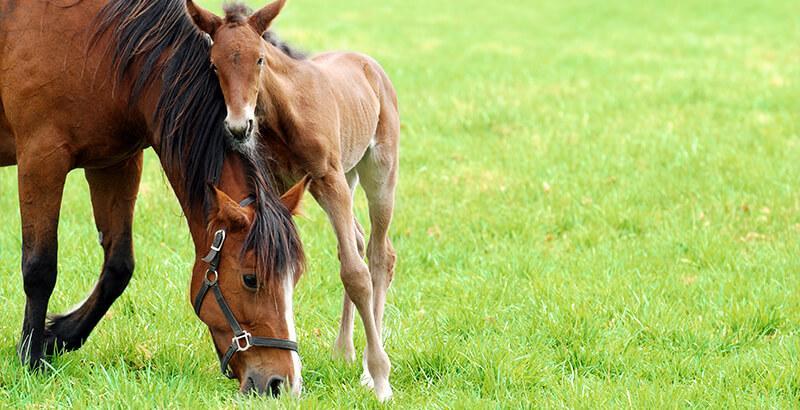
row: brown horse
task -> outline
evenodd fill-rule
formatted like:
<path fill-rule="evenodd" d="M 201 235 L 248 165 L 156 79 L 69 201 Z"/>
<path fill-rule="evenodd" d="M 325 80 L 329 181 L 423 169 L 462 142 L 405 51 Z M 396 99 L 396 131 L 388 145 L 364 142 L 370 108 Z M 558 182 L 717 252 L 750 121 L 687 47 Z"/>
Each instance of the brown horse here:
<path fill-rule="evenodd" d="M 285 0 L 278 0 L 252 14 L 242 5 L 227 6 L 224 20 L 188 1 L 189 11 L 196 24 L 212 37 L 211 59 L 219 78 L 228 111 L 227 124 L 232 144 L 245 148 L 253 147 L 253 123 L 257 120 L 265 153 L 271 156 L 270 170 L 285 187 L 306 175 L 311 176 L 310 191 L 329 216 L 339 244 L 340 275 L 346 289 L 340 332 L 335 345 L 335 351 L 349 361 L 355 360 L 353 341 L 353 301 L 359 312 L 366 331 L 367 346 L 365 350 L 363 383 L 373 388 L 380 401 L 391 398 L 392 392 L 389 382 L 390 363 L 382 344 L 381 329 L 387 290 L 393 277 L 395 253 L 388 235 L 393 210 L 398 168 L 398 152 L 400 125 L 396 92 L 384 70 L 370 57 L 354 53 L 325 53 L 309 59 L 291 55 L 276 45 L 262 39 L 271 23 L 285 5 Z M 352 206 L 354 190 L 359 181 L 367 196 L 372 230 L 366 252 L 370 266 L 364 263 L 364 233 L 354 217 Z"/>
<path fill-rule="evenodd" d="M 22 229 L 22 271 L 26 304 L 18 352 L 22 362 L 39 369 L 43 358 L 58 351 L 78 349 L 128 284 L 134 269 L 132 220 L 142 167 L 142 150 L 153 146 L 185 214 L 196 252 L 190 294 L 201 319 L 207 324 L 225 370 L 240 380 L 242 390 L 277 393 L 287 379 L 293 390 L 299 391 L 299 363 L 295 351 L 291 292 L 303 269 L 303 252 L 291 215 L 305 187 L 301 185 L 281 201 L 262 176 L 260 158 L 227 150 L 224 135 L 225 104 L 219 85 L 208 64 L 209 46 L 206 35 L 198 31 L 186 13 L 185 0 L 53 0 L 31 1 L 0 0 L 0 166 L 17 165 Z M 72 312 L 46 320 L 48 302 L 56 282 L 57 230 L 63 187 L 67 173 L 76 168 L 85 168 L 95 219 L 106 258 L 97 284 L 88 299 Z"/>

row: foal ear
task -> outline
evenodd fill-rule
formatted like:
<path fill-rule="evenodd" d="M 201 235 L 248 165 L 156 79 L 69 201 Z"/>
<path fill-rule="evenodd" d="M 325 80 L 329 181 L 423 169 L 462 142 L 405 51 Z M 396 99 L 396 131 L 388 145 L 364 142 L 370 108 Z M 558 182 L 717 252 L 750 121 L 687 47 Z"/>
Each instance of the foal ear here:
<path fill-rule="evenodd" d="M 215 32 L 223 23 L 222 19 L 211 12 L 195 4 L 193 0 L 186 0 L 186 4 L 188 13 L 197 27 L 204 32 L 213 36 Z"/>
<path fill-rule="evenodd" d="M 251 16 L 248 21 L 250 25 L 259 35 L 263 35 L 269 28 L 272 22 L 277 16 L 285 5 L 286 0 L 276 0 L 258 11 Z"/>
<path fill-rule="evenodd" d="M 301 212 L 301 204 L 303 196 L 311 180 L 307 174 L 303 179 L 282 195 L 281 200 L 284 205 L 290 211 L 293 216 L 298 216 Z"/>
<path fill-rule="evenodd" d="M 209 222 L 227 226 L 230 230 L 235 231 L 247 229 L 250 224 L 248 215 L 244 208 L 242 207 L 222 191 L 216 188 L 212 183 L 207 183 L 207 193 L 209 200 Z"/>

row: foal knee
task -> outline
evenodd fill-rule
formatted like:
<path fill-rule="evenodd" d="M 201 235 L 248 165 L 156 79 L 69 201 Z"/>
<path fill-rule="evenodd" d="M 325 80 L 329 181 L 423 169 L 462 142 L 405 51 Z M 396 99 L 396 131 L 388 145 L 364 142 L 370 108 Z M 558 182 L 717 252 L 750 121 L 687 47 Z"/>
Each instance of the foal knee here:
<path fill-rule="evenodd" d="M 377 245 L 371 242 L 367 252 L 369 258 L 373 284 L 375 287 L 380 283 L 388 287 L 393 279 L 396 261 L 396 253 L 388 238 L 385 243 L 381 245 Z"/>
<path fill-rule="evenodd" d="M 343 266 L 340 275 L 340 276 L 348 295 L 354 303 L 359 304 L 359 302 L 368 301 L 372 294 L 372 285 L 369 271 L 366 265 L 362 262 L 353 267 L 347 268 Z"/>

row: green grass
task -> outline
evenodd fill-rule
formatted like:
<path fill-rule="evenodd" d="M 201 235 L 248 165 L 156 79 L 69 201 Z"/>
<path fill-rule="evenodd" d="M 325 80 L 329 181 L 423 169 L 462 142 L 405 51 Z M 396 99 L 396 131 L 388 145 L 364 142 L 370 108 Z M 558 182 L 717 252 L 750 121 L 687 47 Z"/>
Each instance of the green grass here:
<path fill-rule="evenodd" d="M 679 0 L 671 2 L 591 1 L 329 1 L 291 0 L 276 27 L 283 37 L 310 50 L 349 49 L 367 52 L 382 62 L 398 88 L 403 116 L 402 171 L 393 236 L 400 260 L 387 308 L 387 349 L 393 362 L 394 408 L 549 407 L 800 407 L 800 195 L 796 186 L 800 180 L 800 26 L 796 1 Z M 265 400 L 239 397 L 235 383 L 223 379 L 205 327 L 193 314 L 187 297 L 192 250 L 183 218 L 153 156 L 149 155 L 135 223 L 137 268 L 133 282 L 82 350 L 58 358 L 47 375 L 28 375 L 14 356 L 24 301 L 19 270 L 20 232 L 14 168 L 0 170 L 0 260 L 0 402 L 10 406 L 45 407 L 246 407 L 277 404 L 282 407 L 345 408 L 378 406 L 358 384 L 359 368 L 330 360 L 341 298 L 334 239 L 325 217 L 312 200 L 299 223 L 311 265 L 295 296 L 306 391 L 301 399 Z M 85 184 L 79 170 L 70 176 L 62 214 L 58 284 L 50 310 L 61 311 L 82 299 L 94 284 L 101 262 Z M 364 221 L 365 203 L 359 198 L 358 212 Z"/>

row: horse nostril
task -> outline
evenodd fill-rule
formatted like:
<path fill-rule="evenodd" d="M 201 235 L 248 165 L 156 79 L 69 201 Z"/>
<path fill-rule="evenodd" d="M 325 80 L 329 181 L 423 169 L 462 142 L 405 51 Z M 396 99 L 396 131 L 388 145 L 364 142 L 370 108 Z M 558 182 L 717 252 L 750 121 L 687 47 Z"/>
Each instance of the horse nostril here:
<path fill-rule="evenodd" d="M 273 397 L 278 397 L 285 382 L 285 378 L 277 376 L 273 376 L 268 382 L 266 387 Z"/>
<path fill-rule="evenodd" d="M 248 120 L 247 135 L 248 136 L 250 136 L 254 130 L 254 121 L 255 120 L 252 119 Z"/>
<path fill-rule="evenodd" d="M 256 383 L 252 377 L 247 377 L 247 379 L 244 388 L 242 389 L 242 393 L 246 395 L 251 394 L 258 391 L 256 387 Z"/>

